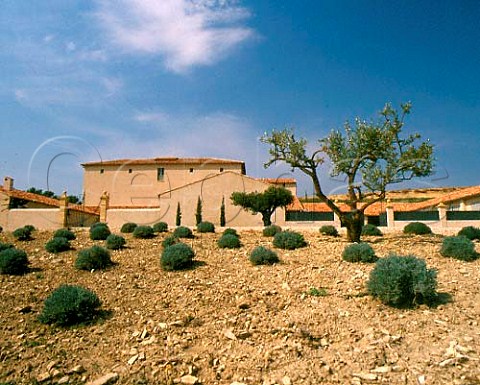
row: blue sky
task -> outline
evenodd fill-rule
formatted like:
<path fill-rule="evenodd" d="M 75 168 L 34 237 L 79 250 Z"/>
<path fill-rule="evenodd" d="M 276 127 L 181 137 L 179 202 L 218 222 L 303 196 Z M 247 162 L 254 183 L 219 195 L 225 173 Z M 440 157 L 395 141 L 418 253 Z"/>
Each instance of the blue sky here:
<path fill-rule="evenodd" d="M 299 0 L 293 1 L 255 0 L 59 0 L 33 1 L 3 0 L 0 14 L 0 113 L 1 141 L 0 174 L 14 176 L 17 188 L 35 187 L 79 194 L 82 189 L 82 162 L 103 159 L 166 156 L 211 156 L 246 160 L 247 174 L 258 177 L 290 175 L 288 167 L 278 166 L 264 171 L 262 165 L 268 158 L 268 149 L 257 140 L 266 131 L 276 128 L 292 127 L 312 143 L 357 116 L 367 119 L 374 118 L 386 102 L 398 103 L 412 101 L 413 109 L 405 128 L 407 132 L 416 131 L 434 144 L 437 161 L 436 175 L 409 185 L 419 187 L 479 184 L 480 100 L 480 4 L 477 0 L 441 1 L 361 1 Z M 320 171 L 327 194 L 344 187 L 344 182 L 330 179 L 327 165 Z M 307 179 L 295 172 L 300 183 L 299 194 L 312 191 Z"/>

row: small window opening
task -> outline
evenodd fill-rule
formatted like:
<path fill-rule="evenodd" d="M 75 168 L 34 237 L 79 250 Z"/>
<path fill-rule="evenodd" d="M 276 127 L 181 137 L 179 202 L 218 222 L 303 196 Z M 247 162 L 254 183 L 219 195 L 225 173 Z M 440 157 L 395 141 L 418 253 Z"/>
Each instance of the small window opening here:
<path fill-rule="evenodd" d="M 192 168 L 190 168 L 189 171 L 191 173 L 193 173 L 194 169 Z"/>
<path fill-rule="evenodd" d="M 100 174 L 103 174 L 104 173 L 104 169 L 100 169 Z"/>
<path fill-rule="evenodd" d="M 131 173 L 132 173 L 132 169 L 129 169 L 128 172 Z"/>
<path fill-rule="evenodd" d="M 165 169 L 163 168 L 158 168 L 157 171 L 157 179 L 158 181 L 162 181 L 164 179 L 164 175 Z"/>
<path fill-rule="evenodd" d="M 222 166 L 220 169 L 220 172 L 223 172 L 224 170 L 224 168 Z"/>

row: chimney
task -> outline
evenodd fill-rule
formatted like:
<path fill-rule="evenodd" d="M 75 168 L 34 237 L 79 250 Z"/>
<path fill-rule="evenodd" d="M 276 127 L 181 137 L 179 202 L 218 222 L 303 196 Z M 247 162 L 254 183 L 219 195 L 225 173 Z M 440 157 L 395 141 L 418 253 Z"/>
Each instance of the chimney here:
<path fill-rule="evenodd" d="M 4 179 L 3 187 L 5 191 L 9 191 L 13 190 L 13 185 L 14 179 L 8 176 L 5 176 Z"/>

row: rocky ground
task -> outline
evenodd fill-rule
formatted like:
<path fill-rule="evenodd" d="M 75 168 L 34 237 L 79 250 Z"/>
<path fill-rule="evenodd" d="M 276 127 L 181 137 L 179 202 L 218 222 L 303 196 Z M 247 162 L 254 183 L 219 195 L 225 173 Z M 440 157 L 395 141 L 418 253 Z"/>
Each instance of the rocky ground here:
<path fill-rule="evenodd" d="M 438 287 L 443 303 L 433 308 L 422 306 L 415 309 L 399 310 L 385 306 L 366 294 L 366 282 L 373 265 L 342 262 L 341 254 L 347 243 L 346 238 L 328 238 L 316 232 L 304 233 L 309 246 L 295 251 L 277 251 L 282 261 L 279 265 L 254 267 L 248 261 L 249 252 L 257 245 L 272 247 L 271 238 L 264 238 L 259 231 L 240 231 L 243 247 L 238 250 L 222 250 L 215 245 L 220 234 L 199 234 L 196 239 L 188 241 L 195 250 L 197 263 L 194 269 L 180 272 L 163 272 L 159 265 L 162 235 L 150 240 L 136 240 L 127 235 L 128 248 L 112 253 L 112 259 L 119 264 L 108 270 L 89 272 L 75 270 L 73 264 L 78 250 L 93 245 L 86 232 L 77 231 L 77 240 L 71 242 L 75 250 L 55 255 L 44 251 L 44 245 L 52 233 L 37 232 L 33 241 L 15 243 L 10 234 L 0 234 L 0 242 L 8 241 L 27 251 L 31 262 L 32 272 L 23 276 L 0 276 L 0 384 L 74 384 L 115 382 L 119 384 L 297 384 L 480 384 L 480 260 L 469 263 L 442 258 L 438 252 L 442 236 L 407 237 L 399 234 L 367 239 L 380 257 L 392 252 L 415 255 L 426 259 L 428 266 L 438 269 Z M 53 289 L 64 283 L 81 285 L 95 291 L 103 302 L 104 318 L 93 324 L 67 329 L 39 324 L 37 320 L 45 299 Z M 318 296 L 308 294 L 312 287 L 316 288 Z"/>

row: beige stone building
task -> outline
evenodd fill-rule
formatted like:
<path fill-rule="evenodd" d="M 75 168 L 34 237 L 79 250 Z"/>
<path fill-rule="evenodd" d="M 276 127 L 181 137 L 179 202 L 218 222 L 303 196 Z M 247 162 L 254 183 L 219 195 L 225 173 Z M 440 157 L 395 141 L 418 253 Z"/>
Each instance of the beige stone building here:
<path fill-rule="evenodd" d="M 188 158 L 165 157 L 161 158 L 139 159 L 124 159 L 84 163 L 84 205 L 96 207 L 100 204 L 100 198 L 105 190 L 110 195 L 109 206 L 142 207 L 155 207 L 159 205 L 158 194 L 225 172 L 230 172 L 245 175 L 245 163 L 241 161 L 215 158 Z"/>
<path fill-rule="evenodd" d="M 195 226 L 195 215 L 198 198 L 202 201 L 202 219 L 220 225 L 220 209 L 223 200 L 225 206 L 227 226 L 262 226 L 261 215 L 255 216 L 239 207 L 233 206 L 230 199 L 232 192 L 241 191 L 248 192 L 263 191 L 272 185 L 281 185 L 296 194 L 296 180 L 287 178 L 273 179 L 258 179 L 247 176 L 244 161 L 213 158 L 184 158 L 167 157 L 147 159 L 126 159 L 84 163 L 84 203 L 86 207 L 99 208 L 101 218 L 105 216 L 104 220 L 113 228 L 117 228 L 126 222 L 134 222 L 140 224 L 150 224 L 165 220 L 170 226 L 175 226 L 176 212 L 179 204 L 182 215 L 182 225 Z M 271 219 L 276 223 L 284 225 L 285 215 L 284 209 L 278 209 Z"/>

